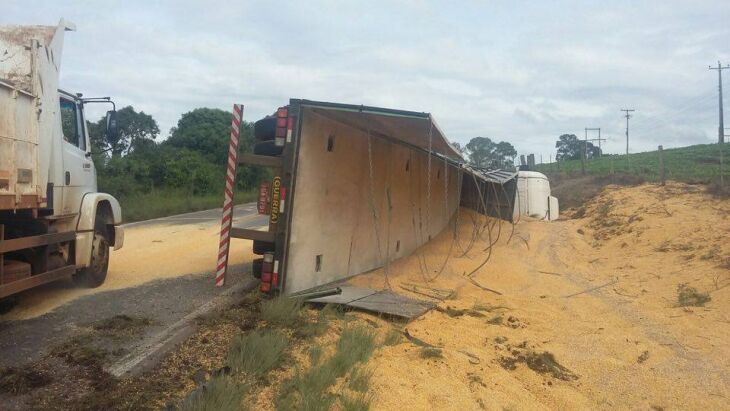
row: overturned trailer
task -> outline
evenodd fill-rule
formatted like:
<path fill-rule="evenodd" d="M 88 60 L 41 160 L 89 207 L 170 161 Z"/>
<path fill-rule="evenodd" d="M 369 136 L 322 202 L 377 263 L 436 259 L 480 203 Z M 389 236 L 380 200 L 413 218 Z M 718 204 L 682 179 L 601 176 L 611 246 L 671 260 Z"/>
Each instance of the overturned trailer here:
<path fill-rule="evenodd" d="M 279 108 L 276 113 L 255 123 L 256 142 L 252 154 L 239 155 L 239 164 L 266 166 L 273 168 L 273 180 L 265 183 L 258 211 L 271 214 L 268 230 L 255 230 L 232 227 L 230 237 L 253 240 L 254 253 L 263 256 L 254 261 L 254 274 L 260 276 L 262 291 L 294 294 L 379 268 L 388 262 L 408 255 L 446 228 L 460 205 L 506 220 L 512 220 L 516 188 L 515 173 L 478 170 L 467 166 L 459 152 L 452 147 L 429 113 L 292 99 L 287 106 Z"/>

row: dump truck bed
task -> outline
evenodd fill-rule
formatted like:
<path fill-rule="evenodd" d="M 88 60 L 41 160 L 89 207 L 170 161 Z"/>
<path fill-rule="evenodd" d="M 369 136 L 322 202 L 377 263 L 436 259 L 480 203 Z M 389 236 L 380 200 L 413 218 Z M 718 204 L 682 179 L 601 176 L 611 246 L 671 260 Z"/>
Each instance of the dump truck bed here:
<path fill-rule="evenodd" d="M 9 210 L 45 207 L 50 159 L 50 147 L 52 135 L 48 128 L 54 125 L 51 120 L 58 109 L 58 72 L 60 65 L 64 31 L 73 28 L 62 20 L 59 26 L 0 26 L 0 210 Z"/>

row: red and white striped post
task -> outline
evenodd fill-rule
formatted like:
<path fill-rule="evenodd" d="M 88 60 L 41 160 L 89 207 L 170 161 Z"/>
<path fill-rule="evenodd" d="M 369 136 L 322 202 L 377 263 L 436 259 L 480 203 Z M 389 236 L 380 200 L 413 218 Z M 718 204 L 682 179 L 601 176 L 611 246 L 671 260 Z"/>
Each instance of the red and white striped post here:
<path fill-rule="evenodd" d="M 216 286 L 223 286 L 225 283 L 225 277 L 228 266 L 228 262 L 230 239 L 230 231 L 232 223 L 233 211 L 233 195 L 238 159 L 237 161 L 240 130 L 240 124 L 242 119 L 243 109 L 243 105 L 238 104 L 234 104 L 233 110 L 227 168 L 225 183 L 225 191 L 222 216 L 219 247 L 216 273 L 215 280 Z"/>

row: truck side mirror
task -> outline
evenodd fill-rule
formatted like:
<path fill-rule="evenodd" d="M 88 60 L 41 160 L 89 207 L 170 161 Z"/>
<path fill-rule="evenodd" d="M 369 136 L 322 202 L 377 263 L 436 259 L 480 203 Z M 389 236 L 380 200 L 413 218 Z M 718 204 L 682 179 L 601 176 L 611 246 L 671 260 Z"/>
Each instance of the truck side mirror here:
<path fill-rule="evenodd" d="M 115 110 L 111 110 L 106 112 L 106 132 L 107 138 L 113 141 L 116 141 L 118 137 L 117 113 Z"/>

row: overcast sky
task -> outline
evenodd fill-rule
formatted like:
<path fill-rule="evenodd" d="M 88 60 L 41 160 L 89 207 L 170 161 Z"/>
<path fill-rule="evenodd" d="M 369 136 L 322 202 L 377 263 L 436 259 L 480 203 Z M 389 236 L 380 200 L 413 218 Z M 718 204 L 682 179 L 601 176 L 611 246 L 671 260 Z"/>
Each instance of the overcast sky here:
<path fill-rule="evenodd" d="M 77 32 L 66 34 L 61 83 L 63 88 L 90 96 L 113 96 L 119 106 L 129 105 L 155 116 L 165 138 L 182 113 L 198 107 L 215 107 L 229 110 L 233 102 L 245 104 L 245 120 L 256 121 L 293 97 L 431 112 L 449 139 L 463 144 L 476 135 L 512 142 L 520 153 L 535 153 L 547 162 L 559 134 L 572 133 L 582 137 L 585 127 L 601 127 L 607 153 L 625 151 L 625 122 L 620 108 L 636 108 L 631 124 L 631 152 L 717 141 L 717 72 L 708 70 L 708 64 L 730 63 L 730 1 L 543 1 L 536 4 L 520 1 L 468 2 L 372 1 L 355 2 L 310 0 L 296 3 L 261 1 L 72 1 L 2 0 L 0 24 L 32 24 L 55 25 L 61 17 L 76 23 Z M 730 83 L 730 71 L 726 71 L 726 84 Z"/>

